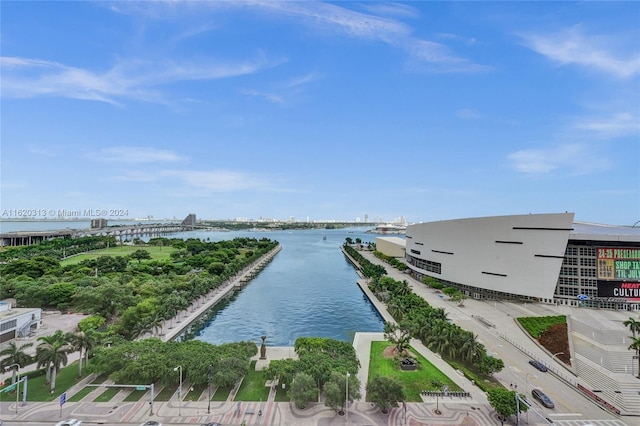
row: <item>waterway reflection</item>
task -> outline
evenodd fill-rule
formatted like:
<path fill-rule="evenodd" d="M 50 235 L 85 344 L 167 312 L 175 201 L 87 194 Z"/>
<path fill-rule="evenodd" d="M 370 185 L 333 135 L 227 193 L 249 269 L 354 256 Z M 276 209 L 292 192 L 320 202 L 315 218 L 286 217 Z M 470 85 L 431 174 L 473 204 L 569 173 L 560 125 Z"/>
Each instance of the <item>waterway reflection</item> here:
<path fill-rule="evenodd" d="M 216 344 L 245 340 L 260 342 L 260 335 L 267 335 L 266 345 L 274 346 L 292 345 L 296 338 L 303 336 L 329 337 L 351 342 L 356 331 L 373 332 L 383 330 L 383 321 L 374 307 L 356 284 L 357 274 L 341 252 L 340 247 L 347 237 L 360 238 L 365 242 L 375 242 L 375 235 L 363 233 L 364 229 L 257 232 L 203 232 L 197 231 L 179 234 L 180 237 L 191 237 L 214 241 L 232 239 L 237 237 L 266 238 L 279 241 L 282 249 L 272 262 L 250 283 L 226 302 L 221 303 L 216 309 L 216 314 L 197 334 L 196 339 Z"/>

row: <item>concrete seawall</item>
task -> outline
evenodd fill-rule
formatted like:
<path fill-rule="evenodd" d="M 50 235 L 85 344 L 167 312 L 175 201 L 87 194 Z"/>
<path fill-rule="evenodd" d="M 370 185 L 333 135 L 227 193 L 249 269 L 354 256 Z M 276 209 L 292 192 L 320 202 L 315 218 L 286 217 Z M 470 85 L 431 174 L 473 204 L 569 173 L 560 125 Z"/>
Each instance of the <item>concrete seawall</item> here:
<path fill-rule="evenodd" d="M 184 313 L 180 313 L 170 321 L 172 325 L 165 333 L 163 329 L 162 341 L 168 341 L 174 340 L 184 332 L 203 315 L 219 302 L 230 295 L 233 291 L 246 285 L 268 264 L 269 264 L 282 248 L 279 243 L 278 246 L 262 256 L 257 260 L 226 281 L 206 295 L 195 301 L 191 305 Z M 182 314 L 185 318 L 180 318 Z"/>

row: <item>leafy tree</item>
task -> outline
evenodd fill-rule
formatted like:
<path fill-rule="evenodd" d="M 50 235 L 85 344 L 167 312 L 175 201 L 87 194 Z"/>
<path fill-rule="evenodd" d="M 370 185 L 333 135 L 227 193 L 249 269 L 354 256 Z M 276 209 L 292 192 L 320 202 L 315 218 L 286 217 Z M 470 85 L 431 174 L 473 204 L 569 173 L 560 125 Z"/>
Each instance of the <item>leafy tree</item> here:
<path fill-rule="evenodd" d="M 142 249 L 138 249 L 129 255 L 131 259 L 139 260 L 138 261 L 139 264 L 142 260 L 148 260 L 152 258 L 151 254 L 146 250 Z"/>
<path fill-rule="evenodd" d="M 325 397 L 325 406 L 329 407 L 336 411 L 345 409 L 345 404 L 347 401 L 351 402 L 361 397 L 360 388 L 360 382 L 356 375 L 347 373 L 346 375 L 333 371 L 329 379 L 325 385 L 324 391 Z M 348 382 L 348 395 L 347 392 L 347 380 Z"/>
<path fill-rule="evenodd" d="M 406 322 L 401 322 L 400 324 L 396 324 L 388 322 L 385 322 L 384 331 L 384 336 L 386 340 L 388 340 L 396 346 L 394 350 L 397 356 L 402 355 L 404 351 L 409 345 L 411 339 L 410 328 L 410 324 Z"/>
<path fill-rule="evenodd" d="M 516 395 L 516 391 L 509 390 L 502 388 L 497 388 L 488 390 L 488 401 L 495 411 L 504 418 L 517 414 Z M 520 412 L 527 412 L 529 407 L 521 402 L 519 405 Z"/>
<path fill-rule="evenodd" d="M 90 330 L 96 330 L 103 326 L 105 322 L 105 318 L 101 316 L 97 315 L 92 315 L 79 321 L 78 325 L 78 329 L 81 331 L 86 332 Z"/>
<path fill-rule="evenodd" d="M 298 372 L 295 376 L 291 385 L 289 388 L 289 396 L 297 408 L 304 409 L 308 403 L 316 397 L 316 386 L 313 377 L 303 372 Z"/>
<path fill-rule="evenodd" d="M 369 382 L 368 382 L 366 387 L 367 393 L 367 398 L 377 405 L 383 413 L 388 412 L 389 408 L 398 407 L 400 402 L 405 400 L 405 394 L 401 382 L 395 378 L 383 376 L 376 376 Z"/>
<path fill-rule="evenodd" d="M 503 360 L 495 357 L 484 354 L 481 358 L 480 361 L 475 364 L 482 373 L 485 374 L 491 375 L 502 370 L 504 368 L 504 364 Z"/>
<path fill-rule="evenodd" d="M 1 367 L 3 372 L 7 367 L 12 366 L 12 383 L 15 383 L 18 369 L 26 366 L 31 363 L 32 357 L 24 351 L 33 345 L 33 343 L 27 343 L 23 344 L 18 347 L 15 342 L 10 342 L 8 346 L 0 352 L 0 357 L 5 356 L 0 362 L 0 369 Z M 18 366 L 13 365 L 18 363 Z"/>

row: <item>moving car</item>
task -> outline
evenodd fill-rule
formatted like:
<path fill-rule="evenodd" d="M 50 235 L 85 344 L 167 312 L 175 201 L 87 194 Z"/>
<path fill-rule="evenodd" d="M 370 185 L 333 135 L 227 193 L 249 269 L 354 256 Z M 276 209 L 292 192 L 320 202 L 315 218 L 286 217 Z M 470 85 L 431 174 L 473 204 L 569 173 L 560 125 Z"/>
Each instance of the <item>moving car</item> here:
<path fill-rule="evenodd" d="M 162 424 L 161 422 L 153 421 L 148 421 L 139 425 L 142 426 L 162 426 Z"/>
<path fill-rule="evenodd" d="M 529 363 L 530 364 L 540 371 L 543 372 L 547 372 L 547 368 L 545 365 L 538 361 L 534 360 L 530 360 Z"/>
<path fill-rule="evenodd" d="M 83 423 L 79 420 L 75 419 L 66 419 L 68 420 L 64 420 L 57 423 L 56 424 L 55 426 L 81 426 L 82 424 Z"/>
<path fill-rule="evenodd" d="M 533 389 L 532 392 L 532 396 L 539 401 L 543 405 L 548 408 L 553 409 L 555 406 L 551 399 L 541 390 L 539 389 Z"/>

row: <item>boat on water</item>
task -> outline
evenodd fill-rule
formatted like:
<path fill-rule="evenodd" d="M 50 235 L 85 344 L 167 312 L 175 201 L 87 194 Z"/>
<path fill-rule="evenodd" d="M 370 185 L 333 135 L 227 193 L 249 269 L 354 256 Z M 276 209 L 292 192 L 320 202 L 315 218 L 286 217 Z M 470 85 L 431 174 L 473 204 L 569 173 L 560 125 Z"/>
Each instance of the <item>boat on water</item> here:
<path fill-rule="evenodd" d="M 381 234 L 406 234 L 406 226 L 401 225 L 387 224 L 379 225 L 374 228 L 370 230 L 366 231 L 366 233 Z"/>

